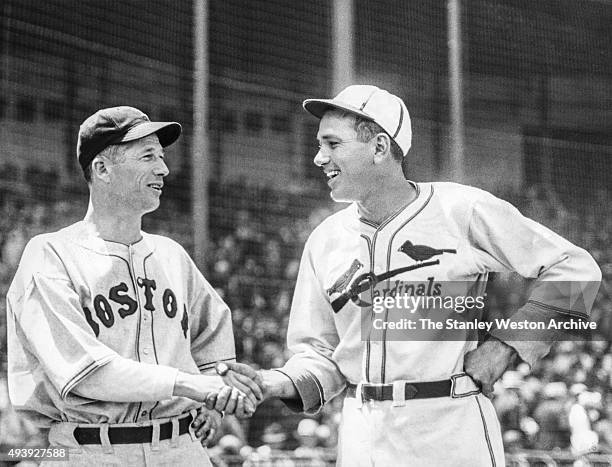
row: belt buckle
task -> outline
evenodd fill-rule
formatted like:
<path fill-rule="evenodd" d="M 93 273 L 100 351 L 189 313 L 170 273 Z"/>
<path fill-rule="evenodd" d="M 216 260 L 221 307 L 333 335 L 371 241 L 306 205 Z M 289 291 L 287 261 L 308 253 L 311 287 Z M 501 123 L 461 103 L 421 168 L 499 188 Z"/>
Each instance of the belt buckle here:
<path fill-rule="evenodd" d="M 418 390 L 415 385 L 407 383 L 405 385 L 405 399 L 409 400 L 410 399 L 414 399 L 418 393 Z"/>

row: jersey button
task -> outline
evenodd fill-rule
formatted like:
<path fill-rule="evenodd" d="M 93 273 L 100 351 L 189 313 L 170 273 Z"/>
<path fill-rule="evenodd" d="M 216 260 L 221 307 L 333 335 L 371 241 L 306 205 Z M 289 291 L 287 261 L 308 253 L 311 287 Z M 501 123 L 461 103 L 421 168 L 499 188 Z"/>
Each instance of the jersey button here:
<path fill-rule="evenodd" d="M 141 416 L 143 417 L 147 416 L 148 412 L 145 410 L 141 412 Z"/>
<path fill-rule="evenodd" d="M 147 355 L 149 354 L 149 349 L 144 349 L 143 352 L 146 356 Z"/>

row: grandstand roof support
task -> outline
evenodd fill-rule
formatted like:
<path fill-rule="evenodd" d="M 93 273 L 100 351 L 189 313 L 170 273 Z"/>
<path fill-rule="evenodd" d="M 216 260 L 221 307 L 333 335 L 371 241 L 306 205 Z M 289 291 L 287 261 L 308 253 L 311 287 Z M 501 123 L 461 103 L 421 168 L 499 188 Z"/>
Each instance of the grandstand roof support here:
<path fill-rule="evenodd" d="M 354 0 L 334 0 L 332 7 L 332 61 L 333 73 L 332 94 L 335 95 L 348 86 L 353 84 L 354 74 L 354 45 L 353 41 L 354 35 Z"/>
<path fill-rule="evenodd" d="M 193 136 L 191 144 L 191 192 L 192 206 L 193 258 L 198 268 L 204 272 L 205 266 L 205 256 L 209 246 L 209 197 L 210 147 L 208 130 L 209 90 L 208 17 L 208 0 L 193 0 L 194 18 L 194 38 L 193 115 Z"/>
<path fill-rule="evenodd" d="M 449 85 L 450 113 L 450 133 L 451 145 L 449 157 L 450 161 L 450 176 L 452 181 L 459 182 L 464 182 L 464 124 L 463 91 L 462 48 L 461 17 L 461 0 L 447 0 L 448 36 Z"/>

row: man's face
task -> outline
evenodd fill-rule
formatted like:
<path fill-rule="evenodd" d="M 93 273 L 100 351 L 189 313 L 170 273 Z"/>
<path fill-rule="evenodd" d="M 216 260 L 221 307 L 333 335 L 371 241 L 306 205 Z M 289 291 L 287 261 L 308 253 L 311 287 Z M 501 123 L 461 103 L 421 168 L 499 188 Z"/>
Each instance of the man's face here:
<path fill-rule="evenodd" d="M 163 185 L 163 178 L 170 172 L 164 161 L 164 154 L 163 149 L 159 142 L 157 135 L 154 134 L 125 144 L 123 158 L 110 164 L 110 190 L 120 209 L 123 208 L 141 214 L 153 211 L 158 208 Z"/>
<path fill-rule="evenodd" d="M 364 143 L 357 140 L 357 134 L 354 128 L 354 118 L 350 116 L 342 116 L 338 113 L 327 111 L 321 119 L 317 136 L 321 148 L 314 159 L 314 163 L 323 169 L 327 177 L 332 199 L 338 202 L 364 201 L 376 184 L 373 162 L 373 157 L 375 147 L 372 140 Z"/>

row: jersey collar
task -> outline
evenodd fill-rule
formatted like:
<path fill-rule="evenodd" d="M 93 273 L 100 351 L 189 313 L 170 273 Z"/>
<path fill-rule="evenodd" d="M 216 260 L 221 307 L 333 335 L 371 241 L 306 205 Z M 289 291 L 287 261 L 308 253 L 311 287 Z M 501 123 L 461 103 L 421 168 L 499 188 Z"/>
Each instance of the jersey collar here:
<path fill-rule="evenodd" d="M 104 255 L 115 255 L 123 257 L 129 256 L 130 251 L 134 254 L 141 256 L 146 256 L 155 250 L 155 246 L 150 237 L 147 233 L 141 231 L 141 239 L 129 245 L 112 241 L 107 241 L 101 238 L 90 223 L 84 221 L 80 221 L 67 228 L 68 235 L 73 242 L 83 247 Z"/>

